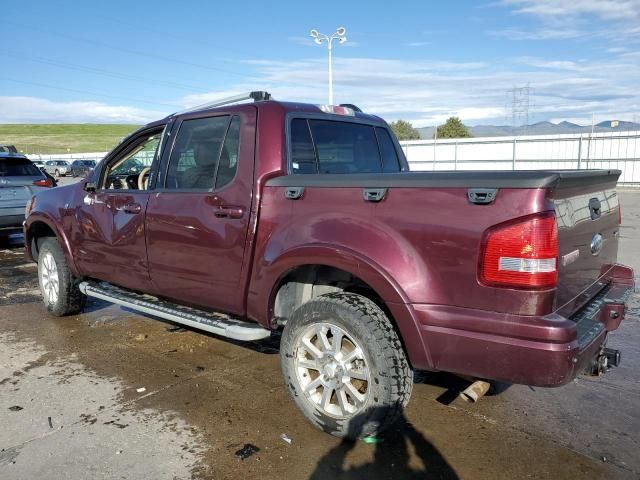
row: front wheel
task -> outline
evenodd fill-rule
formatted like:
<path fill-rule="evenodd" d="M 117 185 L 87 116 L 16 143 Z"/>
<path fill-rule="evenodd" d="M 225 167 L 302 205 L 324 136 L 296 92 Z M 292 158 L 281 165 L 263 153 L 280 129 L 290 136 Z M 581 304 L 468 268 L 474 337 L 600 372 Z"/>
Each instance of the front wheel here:
<path fill-rule="evenodd" d="M 44 304 L 49 312 L 56 316 L 62 316 L 79 313 L 86 303 L 86 296 L 79 291 L 79 280 L 70 272 L 65 255 L 56 238 L 48 237 L 43 240 L 38 252 L 38 277 Z"/>
<path fill-rule="evenodd" d="M 56 178 L 60 178 L 60 174 L 59 170 L 56 169 L 54 173 L 54 174 Z"/>
<path fill-rule="evenodd" d="M 283 374 L 293 400 L 305 416 L 317 427 L 335 436 L 354 439 L 377 434 L 382 431 L 400 416 L 410 397 L 413 383 L 413 374 L 396 331 L 382 309 L 372 301 L 358 294 L 339 292 L 323 295 L 300 306 L 293 314 L 284 328 L 280 351 Z"/>

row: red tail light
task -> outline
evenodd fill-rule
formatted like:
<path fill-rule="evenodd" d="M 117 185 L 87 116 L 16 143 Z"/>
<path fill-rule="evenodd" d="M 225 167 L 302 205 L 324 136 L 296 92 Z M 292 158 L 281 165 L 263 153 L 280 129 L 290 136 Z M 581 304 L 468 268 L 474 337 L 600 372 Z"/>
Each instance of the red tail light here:
<path fill-rule="evenodd" d="M 483 243 L 480 265 L 480 280 L 487 285 L 522 288 L 552 288 L 556 286 L 558 278 L 558 237 L 556 219 L 553 213 L 538 215 L 526 217 L 515 223 L 493 227 L 486 232 Z"/>
<path fill-rule="evenodd" d="M 53 187 L 53 183 L 51 179 L 47 178 L 46 179 L 38 180 L 33 182 L 33 185 L 37 186 L 46 187 Z"/>

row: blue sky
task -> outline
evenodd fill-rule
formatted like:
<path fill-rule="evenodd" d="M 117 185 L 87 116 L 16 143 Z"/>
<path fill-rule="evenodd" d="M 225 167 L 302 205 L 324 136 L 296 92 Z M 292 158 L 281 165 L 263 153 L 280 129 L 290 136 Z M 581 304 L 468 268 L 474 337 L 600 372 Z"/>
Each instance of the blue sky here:
<path fill-rule="evenodd" d="M 530 119 L 590 123 L 593 112 L 597 120 L 612 119 L 640 120 L 640 0 L 517 0 L 438 2 L 416 1 L 394 2 L 371 0 L 360 2 L 254 1 L 216 2 L 212 1 L 154 2 L 147 1 L 67 2 L 3 0 L 0 84 L 0 123 L 88 122 L 143 123 L 208 100 L 251 90 L 266 89 L 280 99 L 327 103 L 327 47 L 314 45 L 307 32 L 313 27 L 327 34 L 344 24 L 349 42 L 334 47 L 334 84 L 336 103 L 353 103 L 388 120 L 408 119 L 418 126 L 434 125 L 455 114 L 468 124 L 505 124 L 508 89 L 531 84 Z"/>

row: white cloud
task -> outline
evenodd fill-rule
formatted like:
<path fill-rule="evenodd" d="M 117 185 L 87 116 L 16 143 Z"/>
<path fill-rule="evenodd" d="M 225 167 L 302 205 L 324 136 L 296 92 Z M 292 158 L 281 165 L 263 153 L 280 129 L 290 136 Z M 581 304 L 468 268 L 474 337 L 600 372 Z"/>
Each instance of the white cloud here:
<path fill-rule="evenodd" d="M 336 103 L 354 103 L 370 113 L 381 115 L 387 120 L 406 119 L 418 126 L 434 125 L 454 114 L 470 124 L 504 123 L 507 116 L 508 89 L 530 83 L 532 88 L 530 119 L 537 120 L 572 118 L 589 123 L 592 112 L 614 118 L 631 119 L 640 113 L 640 57 L 638 52 L 624 52 L 602 60 L 592 60 L 528 57 L 518 57 L 492 62 L 466 62 L 420 61 L 378 58 L 347 58 L 339 55 L 334 58 L 334 86 Z M 259 89 L 269 90 L 276 99 L 322 104 L 327 102 L 327 82 L 326 59 L 320 57 L 293 61 L 255 60 L 247 62 L 255 72 L 254 79 L 232 84 L 228 88 L 191 95 L 178 99 L 178 103 L 190 107 L 221 98 Z M 160 118 L 169 113 L 97 102 L 55 102 L 35 97 L 0 97 L 0 122 L 121 122 L 142 123 Z"/>
<path fill-rule="evenodd" d="M 629 19 L 631 17 L 640 18 L 640 0 L 504 0 L 500 3 L 507 6 L 515 7 L 515 13 L 531 14 L 543 17 L 575 17 L 583 15 L 594 15 L 601 18 L 609 20 Z"/>
<path fill-rule="evenodd" d="M 423 41 L 418 41 L 414 42 L 411 42 L 407 44 L 407 46 L 412 47 L 418 47 L 427 46 L 431 44 L 431 42 Z"/>
<path fill-rule="evenodd" d="M 640 20 L 640 0 L 501 0 L 497 5 L 504 6 L 510 8 L 514 14 L 531 16 L 539 21 L 539 25 L 530 29 L 508 28 L 487 32 L 493 35 L 501 36 L 514 40 L 557 40 L 583 37 L 590 38 L 598 37 L 611 41 L 637 40 L 640 35 L 640 28 L 638 24 Z"/>
<path fill-rule="evenodd" d="M 354 103 L 370 113 L 378 114 L 390 121 L 401 118 L 412 121 L 417 126 L 434 125 L 454 114 L 470 124 L 505 122 L 508 89 L 530 82 L 533 89 L 530 117 L 536 120 L 567 117 L 589 119 L 592 112 L 606 112 L 617 118 L 632 117 L 640 112 L 640 93 L 636 87 L 640 82 L 640 70 L 636 57 L 626 58 L 625 54 L 602 61 L 565 60 L 524 57 L 503 60 L 499 63 L 422 61 L 368 58 L 336 58 L 334 66 L 335 103 Z M 326 62 L 322 59 L 304 59 L 291 62 L 263 60 L 249 62 L 258 70 L 257 77 L 261 79 L 260 87 L 268 90 L 278 99 L 316 103 L 327 103 L 327 83 Z M 217 91 L 185 98 L 184 102 L 191 105 L 257 88 L 255 84 L 243 83 L 227 91 Z"/>
<path fill-rule="evenodd" d="M 170 112 L 161 112 L 126 106 L 115 106 L 93 101 L 80 101 L 58 102 L 36 97 L 24 96 L 0 96 L 0 123 L 90 123 L 94 122 L 107 123 L 144 123 L 161 118 Z"/>
<path fill-rule="evenodd" d="M 487 32 L 492 35 L 502 37 L 512 40 L 557 40 L 577 38 L 583 36 L 584 32 L 578 29 L 572 28 L 550 28 L 546 27 L 529 31 L 511 28 L 500 30 L 494 30 Z"/>

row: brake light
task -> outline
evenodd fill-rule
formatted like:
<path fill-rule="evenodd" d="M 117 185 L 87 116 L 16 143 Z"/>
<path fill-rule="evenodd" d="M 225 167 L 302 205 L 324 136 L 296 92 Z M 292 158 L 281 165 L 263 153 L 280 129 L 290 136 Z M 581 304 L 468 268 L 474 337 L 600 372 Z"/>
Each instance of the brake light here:
<path fill-rule="evenodd" d="M 487 231 L 484 238 L 480 260 L 480 280 L 487 285 L 522 288 L 552 288 L 556 286 L 558 278 L 557 266 L 558 262 L 558 240 L 557 225 L 555 215 L 547 213 L 528 217 L 514 223 L 493 227 Z"/>
<path fill-rule="evenodd" d="M 53 183 L 51 179 L 47 178 L 46 179 L 38 180 L 34 181 L 33 184 L 34 186 L 49 187 L 53 187 Z"/>
<path fill-rule="evenodd" d="M 355 111 L 351 108 L 343 106 L 333 105 L 320 105 L 319 108 L 325 113 L 330 113 L 340 115 L 355 116 Z"/>

